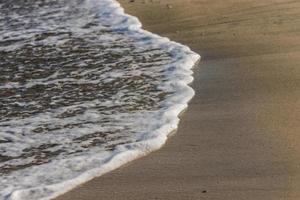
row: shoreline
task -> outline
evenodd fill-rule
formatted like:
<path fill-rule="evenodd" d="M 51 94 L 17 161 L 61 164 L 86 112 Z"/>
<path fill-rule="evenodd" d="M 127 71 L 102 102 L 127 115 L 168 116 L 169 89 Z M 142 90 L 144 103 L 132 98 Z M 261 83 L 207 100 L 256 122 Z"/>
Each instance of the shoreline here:
<path fill-rule="evenodd" d="M 233 2 L 224 3 L 219 0 L 215 2 L 205 2 L 198 0 L 135 1 L 131 2 L 122 0 L 121 2 L 127 13 L 137 16 L 147 30 L 188 46 L 203 57 L 199 67 L 193 68 L 195 80 L 192 85 L 196 93 L 187 110 L 181 117 L 179 128 L 174 137 L 169 138 L 166 145 L 161 149 L 80 186 L 56 199 L 58 200 L 119 199 L 232 199 L 260 199 L 264 200 L 289 199 L 299 199 L 300 195 L 300 164 L 300 141 L 298 121 L 300 117 L 296 108 L 300 106 L 299 97 L 300 53 L 300 30 L 296 30 L 300 23 L 296 20 L 300 9 L 300 3 L 268 0 L 263 1 L 242 2 L 238 5 Z"/>

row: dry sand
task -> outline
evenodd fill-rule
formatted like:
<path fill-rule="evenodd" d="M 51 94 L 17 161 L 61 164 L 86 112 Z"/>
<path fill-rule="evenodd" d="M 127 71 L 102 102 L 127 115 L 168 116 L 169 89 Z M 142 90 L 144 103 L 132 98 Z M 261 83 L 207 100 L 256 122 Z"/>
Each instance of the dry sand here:
<path fill-rule="evenodd" d="M 192 86 L 196 91 L 196 95 L 190 104 L 188 111 L 183 115 L 179 130 L 162 149 L 117 170 L 89 182 L 62 196 L 56 200 L 184 200 L 192 199 L 231 200 L 299 200 L 300 196 L 300 1 L 278 0 L 139 0 L 131 2 L 121 1 L 127 12 L 140 18 L 146 29 L 187 45 L 202 56 L 202 62 L 195 69 L 195 80 Z"/>

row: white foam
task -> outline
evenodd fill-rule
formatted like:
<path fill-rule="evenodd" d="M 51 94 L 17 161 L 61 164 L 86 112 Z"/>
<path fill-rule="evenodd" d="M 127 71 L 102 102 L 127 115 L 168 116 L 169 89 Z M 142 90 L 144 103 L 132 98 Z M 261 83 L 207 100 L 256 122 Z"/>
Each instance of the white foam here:
<path fill-rule="evenodd" d="M 192 51 L 187 47 L 164 38 L 149 32 L 142 29 L 142 25 L 137 18 L 126 14 L 120 4 L 114 0 L 87 0 L 92 4 L 99 6 L 99 13 L 105 16 L 103 24 L 107 23 L 112 28 L 116 31 L 125 31 L 142 46 L 147 47 L 158 47 L 170 53 L 175 61 L 165 67 L 173 69 L 164 73 L 171 79 L 160 87 L 165 91 L 172 91 L 173 93 L 164 101 L 163 106 L 158 112 L 152 113 L 136 113 L 144 117 L 139 117 L 135 123 L 143 126 L 143 131 L 134 142 L 118 145 L 114 151 L 110 152 L 101 150 L 90 152 L 83 156 L 79 156 L 75 158 L 67 158 L 60 160 L 55 160 L 42 166 L 35 166 L 20 172 L 13 172 L 15 177 L 20 176 L 24 177 L 22 185 L 25 189 L 12 185 L 0 193 L 4 199 L 8 200 L 41 199 L 46 200 L 54 198 L 95 177 L 100 176 L 138 158 L 146 155 L 162 147 L 165 143 L 170 133 L 177 128 L 179 121 L 178 115 L 186 108 L 188 103 L 194 95 L 193 89 L 187 85 L 192 82 L 193 78 L 191 69 L 200 58 L 200 56 Z M 44 121 L 51 124 L 51 113 L 44 113 L 33 118 L 16 121 L 24 126 L 28 121 L 32 122 L 44 120 Z M 37 84 L 47 84 L 59 82 L 59 79 L 51 80 L 58 75 L 54 74 L 46 78 L 33 82 L 28 83 L 22 87 L 31 87 Z M 19 130 L 20 134 L 16 134 L 12 140 L 19 141 L 26 140 L 30 142 L 28 138 L 22 138 L 22 130 Z M 84 114 L 84 118 L 94 118 L 101 117 L 91 111 Z M 41 179 L 51 178 L 53 177 L 57 178 L 56 184 L 49 184 Z M 101 125 L 97 126 L 87 127 L 80 130 L 83 134 L 90 128 L 101 130 Z M 18 87 L 18 83 L 10 83 L 0 87 L 1 88 L 9 88 Z M 102 75 L 106 77 L 116 78 L 119 76 L 118 72 Z M 11 146 L 11 153 L 16 149 L 19 151 L 26 148 L 26 144 L 24 147 L 15 148 Z M 69 119 L 58 123 L 67 124 L 75 120 Z M 45 177 L 46 172 L 50 173 L 52 177 Z M 17 142 L 13 145 L 22 145 L 22 142 Z M 105 102 L 109 105 L 113 102 Z M 66 81 L 77 81 L 71 79 Z M 14 125 L 18 128 L 18 123 Z M 49 137 L 49 141 L 54 139 Z M 56 139 L 61 140 L 58 136 Z M 81 29 L 79 32 L 83 34 Z M 11 135 L 6 136 L 11 138 Z M 20 152 L 15 152 L 16 155 Z M 76 173 L 77 169 L 80 172 Z"/>

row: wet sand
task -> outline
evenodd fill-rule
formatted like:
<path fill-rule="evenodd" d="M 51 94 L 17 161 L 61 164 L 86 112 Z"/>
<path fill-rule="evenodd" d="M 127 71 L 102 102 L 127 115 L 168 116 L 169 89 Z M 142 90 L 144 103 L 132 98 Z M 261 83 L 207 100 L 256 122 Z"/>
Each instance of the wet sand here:
<path fill-rule="evenodd" d="M 91 181 L 56 199 L 59 200 L 169 200 L 190 200 L 199 199 L 222 200 L 300 200 L 300 27 L 300 2 L 285 0 L 174 0 L 136 0 L 132 2 L 121 0 L 127 12 L 138 17 L 143 23 L 146 29 L 187 45 L 203 56 L 200 65 L 195 67 L 195 80 L 192 85 L 196 91 L 196 95 L 183 115 L 178 131 L 162 149 L 112 172 Z"/>

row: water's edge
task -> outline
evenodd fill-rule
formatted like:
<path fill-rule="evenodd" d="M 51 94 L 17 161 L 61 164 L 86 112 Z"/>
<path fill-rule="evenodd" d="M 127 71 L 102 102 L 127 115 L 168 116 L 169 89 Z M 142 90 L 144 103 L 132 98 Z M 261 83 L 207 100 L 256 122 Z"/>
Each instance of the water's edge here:
<path fill-rule="evenodd" d="M 183 75 L 183 78 L 172 85 L 176 92 L 167 100 L 169 103 L 164 113 L 164 119 L 168 122 L 149 133 L 146 133 L 138 142 L 127 144 L 119 145 L 106 160 L 104 164 L 98 168 L 87 171 L 75 178 L 58 184 L 49 185 L 45 187 L 27 189 L 14 191 L 6 200 L 20 200 L 30 196 L 31 190 L 48 193 L 51 193 L 51 196 L 44 197 L 43 200 L 53 199 L 69 191 L 77 186 L 118 168 L 123 165 L 146 155 L 161 148 L 167 140 L 169 135 L 175 130 L 176 130 L 179 122 L 179 116 L 187 107 L 187 105 L 194 95 L 194 90 L 189 85 L 193 80 L 191 69 L 199 62 L 200 56 L 192 51 L 186 46 L 171 41 L 167 38 L 162 37 L 142 29 L 142 25 L 136 17 L 126 14 L 120 4 L 115 0 L 107 0 L 109 7 L 109 11 L 113 12 L 120 16 L 122 16 L 127 23 L 124 24 L 128 30 L 141 33 L 150 38 L 157 43 L 159 43 L 159 46 L 167 51 L 173 50 L 176 48 L 188 53 L 179 64 L 182 70 L 189 72 Z"/>

